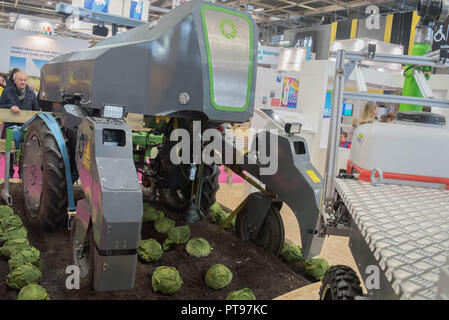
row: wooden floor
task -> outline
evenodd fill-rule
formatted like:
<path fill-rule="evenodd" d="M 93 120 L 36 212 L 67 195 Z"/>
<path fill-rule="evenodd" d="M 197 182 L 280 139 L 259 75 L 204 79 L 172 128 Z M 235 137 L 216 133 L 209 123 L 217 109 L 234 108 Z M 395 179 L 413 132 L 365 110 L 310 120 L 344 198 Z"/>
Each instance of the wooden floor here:
<path fill-rule="evenodd" d="M 358 272 L 356 265 L 348 245 L 349 238 L 345 237 L 331 236 L 326 237 L 320 257 L 324 258 L 328 261 L 329 265 L 334 265 L 341 264 L 349 266 Z M 247 196 L 250 190 L 246 182 L 235 184 L 220 184 L 220 188 L 217 194 L 217 201 L 228 208 L 233 209 L 237 207 L 243 199 Z M 284 205 L 281 211 L 281 214 L 284 221 L 285 234 L 286 242 L 299 245 L 301 246 L 300 232 L 297 220 L 293 213 L 288 206 Z M 317 283 L 295 290 L 275 299 L 284 300 L 314 300 L 319 298 L 318 294 L 321 283 Z"/>

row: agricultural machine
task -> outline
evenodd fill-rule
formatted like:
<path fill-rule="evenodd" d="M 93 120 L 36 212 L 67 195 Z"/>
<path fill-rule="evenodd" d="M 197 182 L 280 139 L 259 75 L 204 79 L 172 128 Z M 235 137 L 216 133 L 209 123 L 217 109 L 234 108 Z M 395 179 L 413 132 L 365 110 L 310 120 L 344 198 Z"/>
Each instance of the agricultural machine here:
<path fill-rule="evenodd" d="M 449 1 L 421 0 L 418 5 L 419 22 L 416 27 L 416 34 L 411 57 L 377 53 L 375 45 L 370 45 L 365 52 L 350 52 L 342 50 L 331 52 L 331 56 L 336 58 L 334 92 L 323 198 L 323 223 L 319 233 L 349 236 L 349 246 L 368 293 L 363 297 L 361 282 L 355 271 L 347 266 L 333 266 L 325 273 L 320 291 L 320 299 L 449 299 L 449 180 L 448 153 L 449 132 L 445 116 L 430 112 L 422 112 L 422 106 L 449 108 L 449 101 L 436 98 L 427 82 L 434 68 L 448 68 L 448 48 L 431 52 L 436 22 L 444 22 L 449 16 Z M 338 139 L 343 101 L 348 99 L 400 104 L 395 123 L 370 122 L 359 125 L 354 132 L 350 156 L 346 170 L 341 171 L 335 180 L 338 155 Z M 399 63 L 405 66 L 402 96 L 394 95 L 344 91 L 345 84 L 352 72 L 365 62 Z M 357 81 L 363 80 L 355 71 Z"/>
<path fill-rule="evenodd" d="M 71 232 L 74 263 L 80 267 L 81 275 L 98 291 L 126 290 L 134 286 L 143 207 L 142 191 L 138 176 L 145 187 L 151 187 L 162 202 L 177 212 L 185 213 L 187 222 L 192 223 L 206 216 L 218 190 L 218 168 L 216 164 L 204 164 L 192 148 L 187 162 L 175 164 L 173 158 L 186 156 L 176 151 L 171 137 L 178 128 L 187 132 L 192 146 L 199 143 L 201 152 L 206 147 L 201 135 L 208 129 L 222 129 L 224 123 L 246 123 L 253 114 L 257 58 L 258 28 L 247 14 L 218 5 L 197 0 L 186 3 L 150 24 L 146 24 L 104 40 L 85 50 L 59 56 L 42 67 L 40 99 L 53 104 L 53 113 L 39 113 L 18 130 L 24 136 L 21 166 L 25 212 L 32 225 L 44 231 L 52 231 L 67 224 Z M 300 125 L 288 123 L 279 132 L 257 135 L 255 141 L 278 141 L 279 164 L 276 173 L 269 175 L 260 174 L 267 165 L 260 158 L 262 150 L 243 154 L 244 161 L 235 164 L 236 146 L 224 133 L 217 137 L 219 145 L 231 150 L 231 155 L 220 154 L 221 162 L 251 181 L 245 171 L 265 184 L 265 189 L 253 182 L 261 191 L 250 195 L 232 215 L 238 214 L 236 228 L 241 238 L 250 239 L 278 255 L 284 242 L 284 229 L 279 211 L 284 201 L 290 206 L 300 220 L 301 234 L 305 258 L 319 254 L 323 239 L 317 235 L 319 219 L 322 182 L 318 172 L 311 164 L 306 143 L 299 135 Z M 129 114 L 143 115 L 146 131 L 134 132 L 124 119 Z M 84 198 L 75 203 L 72 186 L 77 181 L 81 182 Z M 199 120 L 201 127 L 198 133 L 194 129 Z"/>

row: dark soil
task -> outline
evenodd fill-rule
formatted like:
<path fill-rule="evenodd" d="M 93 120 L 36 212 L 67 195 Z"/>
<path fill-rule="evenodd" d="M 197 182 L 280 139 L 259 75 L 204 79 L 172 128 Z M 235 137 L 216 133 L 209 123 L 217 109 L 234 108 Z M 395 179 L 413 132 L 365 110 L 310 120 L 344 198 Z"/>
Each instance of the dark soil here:
<path fill-rule="evenodd" d="M 139 261 L 137 266 L 135 288 L 127 291 L 105 293 L 90 291 L 84 288 L 77 290 L 68 290 L 65 286 L 66 277 L 65 270 L 67 266 L 72 264 L 69 240 L 69 232 L 65 229 L 51 233 L 39 233 L 32 231 L 24 219 L 25 227 L 29 230 L 28 238 L 30 244 L 40 250 L 43 263 L 41 284 L 46 288 L 53 300 L 62 299 L 132 299 L 209 300 L 223 300 L 232 291 L 247 287 L 251 289 L 258 300 L 272 299 L 288 292 L 310 284 L 314 280 L 305 275 L 303 264 L 285 264 L 270 252 L 256 245 L 250 241 L 243 241 L 237 238 L 232 230 L 225 230 L 221 234 L 217 234 L 218 225 L 212 223 L 206 219 L 191 226 L 191 237 L 204 237 L 209 241 L 213 249 L 212 253 L 208 257 L 200 259 L 188 255 L 185 249 L 185 245 L 178 245 L 165 252 L 159 261 L 151 263 L 143 263 Z M 162 265 L 176 267 L 183 280 L 183 285 L 178 292 L 170 296 L 164 295 L 159 292 L 153 292 L 151 285 L 151 276 L 154 269 Z M 217 291 L 209 288 L 204 281 L 205 272 L 212 264 L 221 263 L 227 266 L 233 272 L 233 278 L 230 284 L 225 288 Z M 6 284 L 6 277 L 9 272 L 7 260 L 3 257 L 0 261 L 0 299 L 16 299 L 19 291 L 9 288 Z M 13 196 L 13 206 L 14 212 L 24 218 L 23 199 L 20 184 L 10 184 L 10 192 Z M 142 226 L 142 239 L 154 238 L 161 243 L 165 240 L 166 236 L 155 231 L 152 223 L 147 223 Z M 182 215 L 164 210 L 166 215 L 176 221 L 178 226 L 184 224 Z M 153 204 L 163 209 L 159 204 Z"/>

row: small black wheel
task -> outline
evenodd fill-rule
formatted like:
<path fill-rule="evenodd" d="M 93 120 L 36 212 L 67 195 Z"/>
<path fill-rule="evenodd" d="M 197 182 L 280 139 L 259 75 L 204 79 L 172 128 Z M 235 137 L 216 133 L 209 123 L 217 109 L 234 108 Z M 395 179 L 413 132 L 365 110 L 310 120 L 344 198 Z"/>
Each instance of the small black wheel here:
<path fill-rule="evenodd" d="M 75 236 L 77 228 L 77 223 L 76 218 L 73 222 L 73 226 L 70 235 L 70 244 L 71 242 L 73 256 L 72 257 L 73 264 L 79 267 L 80 271 L 80 288 L 87 288 L 91 290 L 95 289 L 94 288 L 94 251 L 95 249 L 92 225 L 89 225 L 88 230 L 86 236 L 85 242 L 81 244 L 76 241 Z M 81 249 L 84 252 L 80 253 Z"/>
<path fill-rule="evenodd" d="M 33 227 L 41 231 L 53 231 L 67 224 L 67 185 L 64 162 L 58 144 L 54 135 L 41 118 L 35 118 L 28 128 L 23 150 L 22 168 L 22 185 L 24 201 L 24 209 L 27 219 Z"/>
<path fill-rule="evenodd" d="M 323 278 L 322 285 L 320 289 L 320 300 L 353 300 L 357 296 L 362 296 L 363 294 L 359 279 L 355 271 L 351 268 L 347 266 L 342 265 L 332 266 L 332 267 L 328 269 Z"/>
<path fill-rule="evenodd" d="M 203 183 L 201 197 L 201 209 L 205 216 L 208 216 L 210 212 L 210 208 L 216 201 L 216 194 L 219 188 L 218 177 L 219 179 L 219 170 L 217 166 L 204 164 L 204 174 L 206 179 Z M 159 194 L 163 203 L 175 211 L 184 213 L 190 207 L 192 183 L 189 183 L 185 188 L 176 190 L 168 188 L 159 188 Z M 183 169 L 179 167 L 181 171 Z"/>
<path fill-rule="evenodd" d="M 256 237 L 251 240 L 261 247 L 271 251 L 274 255 L 278 256 L 282 249 L 285 239 L 285 234 L 283 221 L 278 208 L 274 205 L 272 205 Z M 248 217 L 248 210 L 244 209 L 237 215 L 236 222 L 236 232 L 238 237 L 242 239 L 250 239 L 250 227 L 247 221 Z"/>
<path fill-rule="evenodd" d="M 188 208 L 190 204 L 190 197 L 189 188 L 180 189 L 176 190 L 168 188 L 159 188 L 159 195 L 163 204 L 173 211 L 178 212 L 184 213 Z"/>

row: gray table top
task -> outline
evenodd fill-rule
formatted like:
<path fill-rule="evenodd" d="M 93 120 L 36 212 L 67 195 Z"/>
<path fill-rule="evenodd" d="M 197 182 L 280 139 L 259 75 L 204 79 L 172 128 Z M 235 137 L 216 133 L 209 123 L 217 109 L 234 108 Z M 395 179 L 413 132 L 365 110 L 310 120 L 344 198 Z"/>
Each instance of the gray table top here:
<path fill-rule="evenodd" d="M 396 294 L 403 299 L 436 299 L 440 268 L 448 263 L 449 249 L 449 190 L 401 185 L 386 184 L 376 187 L 370 183 L 354 180 L 336 179 L 336 189 L 342 198 L 354 221 L 386 276 Z"/>

